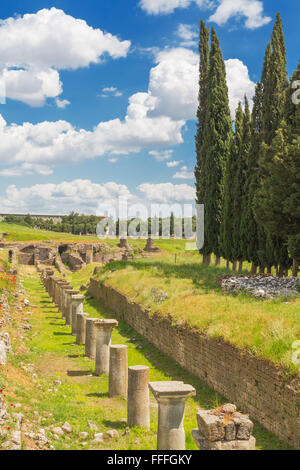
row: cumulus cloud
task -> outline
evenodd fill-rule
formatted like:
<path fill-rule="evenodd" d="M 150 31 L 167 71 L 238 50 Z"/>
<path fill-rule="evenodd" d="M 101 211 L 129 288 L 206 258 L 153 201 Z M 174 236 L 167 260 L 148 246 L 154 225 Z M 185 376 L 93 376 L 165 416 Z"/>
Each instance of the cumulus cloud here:
<path fill-rule="evenodd" d="M 176 33 L 179 38 L 183 41 L 179 44 L 183 47 L 192 47 L 196 45 L 197 45 L 196 37 L 197 39 L 198 37 L 198 33 L 195 29 L 193 25 L 185 24 L 179 24 Z"/>
<path fill-rule="evenodd" d="M 66 214 L 74 210 L 81 212 L 95 214 L 100 203 L 109 205 L 116 205 L 119 197 L 126 197 L 129 201 L 133 198 L 127 186 L 118 184 L 114 182 L 110 182 L 103 184 L 96 184 L 89 180 L 84 180 L 78 179 L 73 181 L 56 184 L 39 184 L 29 187 L 25 187 L 18 189 L 14 184 L 7 187 L 5 197 L 0 198 L 1 207 L 3 212 L 34 213 L 51 213 Z"/>
<path fill-rule="evenodd" d="M 136 188 L 142 193 L 143 193 L 147 200 L 151 201 L 164 203 L 181 202 L 194 201 L 195 197 L 195 189 L 191 186 L 184 184 L 175 185 L 171 183 L 158 183 L 160 184 L 143 183 Z"/>
<path fill-rule="evenodd" d="M 70 101 L 66 100 L 62 100 L 58 98 L 56 98 L 55 102 L 58 108 L 63 109 L 65 109 L 70 103 L 71 105 Z"/>
<path fill-rule="evenodd" d="M 101 215 L 105 213 L 105 209 L 116 209 L 110 212 L 116 212 L 121 201 L 126 198 L 129 210 L 142 204 L 149 209 L 149 202 L 165 204 L 182 203 L 193 202 L 195 198 L 195 188 L 186 184 L 175 185 L 171 183 L 163 183 L 159 184 L 143 183 L 137 187 L 137 194 L 133 194 L 126 185 L 118 184 L 114 182 L 108 182 L 103 184 L 95 183 L 89 180 L 77 179 L 72 181 L 65 181 L 60 183 L 40 184 L 36 184 L 32 186 L 18 188 L 13 184 L 7 187 L 4 197 L 0 197 L 0 206 L 3 213 L 67 214 L 74 210 L 81 213 Z"/>
<path fill-rule="evenodd" d="M 166 162 L 166 166 L 169 168 L 172 168 L 177 166 L 183 161 L 178 161 L 174 160 L 172 161 Z"/>
<path fill-rule="evenodd" d="M 13 124 L 7 125 L 2 117 L 0 123 L 0 165 L 21 165 L 25 162 L 33 164 L 43 164 L 51 167 L 58 164 L 67 165 L 79 163 L 87 159 L 105 155 L 117 155 L 138 152 L 143 148 L 149 148 L 182 143 L 181 129 L 185 121 L 174 121 L 170 118 L 165 116 L 150 118 L 146 116 L 141 119 L 127 116 L 123 122 L 118 119 L 100 123 L 91 131 L 76 128 L 66 121 L 47 122 L 47 121 L 36 124 L 26 123 L 19 125 Z"/>
<path fill-rule="evenodd" d="M 58 164 L 75 164 L 87 159 L 105 155 L 112 156 L 139 152 L 143 149 L 160 153 L 151 153 L 156 159 L 171 157 L 170 151 L 161 151 L 160 149 L 183 143 L 182 132 L 186 120 L 195 119 L 197 108 L 198 86 L 198 55 L 190 50 L 181 48 L 163 50 L 156 56 L 156 64 L 150 71 L 148 92 L 136 93 L 130 97 L 125 118 L 101 122 L 90 131 L 78 129 L 66 121 L 44 122 L 33 124 L 26 122 L 21 125 L 13 124 L 7 125 L 0 114 L 0 165 L 19 166 L 26 162 L 37 165 L 45 165 L 51 168 Z M 254 89 L 254 83 L 250 80 L 246 66 L 237 59 L 231 59 L 226 62 L 231 111 L 233 116 L 238 100 L 242 100 L 246 92 L 251 99 L 251 93 Z"/>
<path fill-rule="evenodd" d="M 242 61 L 238 59 L 230 59 L 226 61 L 226 70 L 230 105 L 232 117 L 234 117 L 234 113 L 238 105 L 239 101 L 244 102 L 244 95 L 248 95 L 247 96 L 252 106 L 252 98 L 255 92 L 255 83 L 250 80 L 248 69 Z"/>
<path fill-rule="evenodd" d="M 224 25 L 230 18 L 235 17 L 246 17 L 245 26 L 249 29 L 255 29 L 269 23 L 273 19 L 270 17 L 264 16 L 263 5 L 263 1 L 253 0 L 219 0 L 220 4 L 214 14 L 210 16 L 209 21 L 215 22 L 219 25 Z"/>
<path fill-rule="evenodd" d="M 74 70 L 82 67 L 86 67 L 93 63 L 99 63 L 108 55 L 115 59 L 126 57 L 130 46 L 130 41 L 122 41 L 109 33 L 105 33 L 99 29 L 92 28 L 83 20 L 75 18 L 54 7 L 50 9 L 43 9 L 34 14 L 29 14 L 0 21 L 0 80 L 6 84 L 6 97 L 21 101 L 32 106 L 42 106 L 47 98 L 54 98 L 62 94 L 62 85 L 59 78 L 58 70 L 70 69 Z"/>
<path fill-rule="evenodd" d="M 159 162 L 162 162 L 171 158 L 172 154 L 173 154 L 173 150 L 166 150 L 158 151 L 154 150 L 149 152 L 150 155 L 154 156 L 155 160 Z"/>
<path fill-rule="evenodd" d="M 111 96 L 116 97 L 120 97 L 124 94 L 123 93 L 119 91 L 116 87 L 105 87 L 102 89 L 102 93 L 99 96 L 103 98 L 107 98 Z"/>
<path fill-rule="evenodd" d="M 194 174 L 193 172 L 188 170 L 187 166 L 182 166 L 179 172 L 176 172 L 173 176 L 174 179 L 192 179 L 194 178 Z"/>
<path fill-rule="evenodd" d="M 208 8 L 212 9 L 217 6 L 215 13 L 210 16 L 209 21 L 222 25 L 226 24 L 231 17 L 246 17 L 245 26 L 250 29 L 255 29 L 264 25 L 270 22 L 271 18 L 264 15 L 263 6 L 263 2 L 259 0 L 217 0 L 218 4 L 218 7 L 215 0 L 141 0 L 140 3 L 141 8 L 149 14 L 168 14 L 173 13 L 176 8 L 186 8 L 195 3 L 201 8 Z"/>

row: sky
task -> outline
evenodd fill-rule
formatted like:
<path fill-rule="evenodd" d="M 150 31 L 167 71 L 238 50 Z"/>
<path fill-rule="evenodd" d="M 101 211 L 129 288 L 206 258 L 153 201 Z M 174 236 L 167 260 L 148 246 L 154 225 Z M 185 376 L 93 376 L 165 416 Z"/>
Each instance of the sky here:
<path fill-rule="evenodd" d="M 197 108 L 199 59 L 198 44 L 200 18 L 217 30 L 225 60 L 232 118 L 238 103 L 246 93 L 251 102 L 256 82 L 260 79 L 263 58 L 277 12 L 281 13 L 286 41 L 289 76 L 296 69 L 299 58 L 299 30 L 300 4 L 298 0 L 145 0 L 87 0 L 83 1 L 1 0 L 0 9 L 0 213 L 65 214 L 75 211 L 99 215 L 121 198 L 126 198 L 134 211 L 143 204 L 191 204 L 195 198 L 194 184 L 196 113 Z"/>

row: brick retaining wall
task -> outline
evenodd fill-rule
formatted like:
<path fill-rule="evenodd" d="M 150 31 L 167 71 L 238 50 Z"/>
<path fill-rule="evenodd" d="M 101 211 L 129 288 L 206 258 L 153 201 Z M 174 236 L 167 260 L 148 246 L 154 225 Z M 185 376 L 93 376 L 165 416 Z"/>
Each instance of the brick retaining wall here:
<path fill-rule="evenodd" d="M 130 301 L 122 294 L 115 289 L 100 283 L 95 279 L 91 279 L 89 293 L 99 300 L 119 318 L 125 321 L 134 329 L 160 350 L 173 359 L 185 369 L 208 384 L 212 388 L 237 405 L 279 438 L 300 450 L 300 396 L 299 379 L 288 382 L 284 381 L 282 370 L 266 360 L 251 357 L 229 344 L 221 340 L 212 339 L 190 328 L 172 325 L 172 320 L 164 317 L 145 309 L 140 305 Z"/>

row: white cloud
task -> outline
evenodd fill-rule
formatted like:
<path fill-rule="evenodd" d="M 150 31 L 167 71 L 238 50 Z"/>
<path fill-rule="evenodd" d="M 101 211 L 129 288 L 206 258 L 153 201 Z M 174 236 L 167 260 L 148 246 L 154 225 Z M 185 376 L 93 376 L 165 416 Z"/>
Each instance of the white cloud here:
<path fill-rule="evenodd" d="M 71 105 L 70 101 L 66 100 L 62 100 L 58 98 L 56 98 L 55 102 L 58 108 L 63 109 L 65 109 L 70 103 Z"/>
<path fill-rule="evenodd" d="M 13 184 L 7 187 L 4 197 L 0 197 L 0 206 L 3 213 L 67 214 L 73 211 L 89 214 L 103 214 L 105 208 L 111 209 L 119 207 L 119 198 L 127 198 L 128 209 L 134 205 L 143 204 L 146 209 L 149 208 L 149 202 L 156 203 L 182 203 L 193 202 L 195 198 L 195 188 L 186 184 L 175 185 L 171 183 L 163 183 L 159 184 L 143 183 L 137 187 L 138 194 L 133 194 L 126 185 L 118 184 L 114 182 L 109 182 L 102 184 L 95 183 L 89 180 L 77 179 L 72 181 L 65 181 L 60 183 L 38 184 L 31 186 L 18 188 Z"/>
<path fill-rule="evenodd" d="M 245 26 L 249 29 L 255 29 L 269 23 L 273 19 L 267 16 L 264 16 L 263 5 L 263 1 L 253 0 L 219 0 L 220 5 L 218 7 L 216 11 L 208 20 L 214 22 L 220 25 L 224 25 L 230 18 L 235 17 L 246 17 Z"/>
<path fill-rule="evenodd" d="M 172 168 L 177 166 L 183 161 L 177 161 L 173 160 L 175 161 L 166 162 L 166 166 L 170 168 Z"/>
<path fill-rule="evenodd" d="M 149 14 L 166 14 L 171 13 L 177 8 L 185 8 L 189 6 L 192 0 L 141 0 L 139 4 L 143 10 L 144 10 Z"/>
<path fill-rule="evenodd" d="M 226 24 L 229 19 L 233 17 L 241 18 L 242 17 L 246 17 L 245 26 L 249 29 L 255 29 L 264 25 L 270 22 L 271 18 L 267 16 L 264 16 L 263 5 L 263 1 L 257 0 L 141 0 L 140 3 L 141 8 L 149 14 L 153 14 L 156 15 L 173 13 L 176 8 L 188 8 L 192 3 L 196 3 L 201 8 L 217 8 L 214 14 L 210 16 L 209 21 L 222 25 Z M 220 4 L 217 6 L 216 1 Z"/>
<path fill-rule="evenodd" d="M 37 106 L 43 106 L 47 98 L 54 98 L 62 93 L 62 84 L 60 80 L 59 74 L 56 70 L 52 69 L 38 70 L 30 68 L 26 69 L 9 69 L 5 68 L 0 73 L 0 80 L 5 90 L 6 97 L 15 100 L 20 101 L 34 107 Z"/>
<path fill-rule="evenodd" d="M 109 96 L 118 97 L 119 97 L 123 96 L 123 93 L 119 91 L 116 87 L 104 87 L 102 90 L 102 94 L 98 95 L 103 98 L 108 98 Z"/>
<path fill-rule="evenodd" d="M 234 117 L 234 114 L 240 100 L 242 103 L 244 100 L 244 95 L 246 94 L 250 102 L 251 107 L 252 105 L 252 98 L 255 92 L 255 83 L 250 80 L 248 69 L 239 59 L 230 59 L 226 61 L 226 69 L 227 79 L 229 94 L 229 99 L 232 117 Z"/>
<path fill-rule="evenodd" d="M 25 122 L 21 125 L 13 124 L 7 125 L 4 119 L 0 116 L 0 165 L 13 167 L 20 166 L 25 162 L 37 165 L 45 165 L 52 169 L 56 165 L 67 165 L 79 163 L 87 159 L 106 155 L 111 156 L 139 152 L 143 149 L 159 152 L 161 148 L 170 147 L 183 142 L 182 135 L 182 129 L 187 119 L 195 119 L 197 107 L 198 85 L 198 55 L 190 50 L 179 48 L 161 51 L 156 58 L 157 64 L 150 70 L 149 88 L 147 93 L 136 93 L 130 97 L 126 115 L 124 120 L 116 119 L 105 122 L 101 122 L 90 131 L 76 128 L 66 121 L 44 122 L 33 124 Z M 231 109 L 233 116 L 238 99 L 243 100 L 244 94 L 254 90 L 254 84 L 249 78 L 246 66 L 237 59 L 231 59 L 225 63 L 228 70 L 228 81 Z M 164 159 L 171 156 L 170 150 L 159 154 L 151 154 L 155 157 Z"/>
<path fill-rule="evenodd" d="M 174 179 L 194 179 L 194 174 L 193 172 L 188 170 L 187 166 L 182 166 L 184 167 L 181 167 L 180 171 L 175 173 L 173 176 Z"/>
<path fill-rule="evenodd" d="M 190 50 L 183 48 L 166 49 L 157 54 L 156 60 L 159 64 L 151 69 L 148 95 L 148 99 L 144 100 L 149 109 L 149 116 L 155 116 L 164 114 L 169 116 L 173 119 L 195 119 L 198 103 L 199 58 L 198 54 Z M 247 67 L 238 59 L 230 59 L 225 61 L 229 94 L 231 112 L 233 117 L 239 100 L 243 101 L 245 93 L 251 101 L 254 93 L 255 83 L 250 80 Z"/>
<path fill-rule="evenodd" d="M 133 198 L 127 186 L 118 184 L 114 182 L 109 182 L 101 185 L 94 183 L 89 180 L 82 180 L 78 179 L 73 181 L 56 184 L 39 184 L 29 187 L 24 187 L 19 189 L 14 185 L 10 185 L 6 190 L 6 197 L 0 198 L 0 202 L 3 212 L 13 212 L 24 213 L 28 212 L 35 213 L 68 213 L 73 210 L 88 213 L 96 213 L 99 203 L 104 204 L 116 204 L 119 197 L 126 197 L 130 202 Z"/>
<path fill-rule="evenodd" d="M 171 183 L 162 183 L 158 184 L 144 183 L 137 187 L 138 190 L 143 193 L 147 200 L 152 201 L 164 203 L 180 202 L 189 201 L 194 201 L 195 197 L 195 190 L 193 187 L 186 184 L 175 185 Z"/>
<path fill-rule="evenodd" d="M 183 47 L 192 47 L 196 45 L 197 45 L 196 37 L 197 39 L 198 37 L 198 32 L 196 31 L 195 30 L 193 25 L 185 24 L 179 24 L 179 25 L 176 32 L 177 36 L 182 39 L 182 42 L 179 44 Z"/>
<path fill-rule="evenodd" d="M 170 158 L 171 158 L 172 154 L 173 154 L 173 150 L 168 150 L 158 151 L 154 150 L 149 152 L 150 155 L 154 156 L 155 160 L 159 162 L 162 162 Z"/>
<path fill-rule="evenodd" d="M 184 48 L 169 49 L 159 52 L 156 58 L 157 65 L 151 69 L 150 76 L 149 90 L 148 94 L 154 100 L 152 104 L 152 109 L 149 114 L 154 116 L 164 114 L 176 119 L 194 119 L 196 115 L 198 91 L 199 56 L 192 51 Z"/>
<path fill-rule="evenodd" d="M 27 14 L 21 17 L 10 18 L 0 21 L 0 68 L 1 72 L 0 79 L 6 83 L 6 97 L 24 102 L 32 106 L 42 106 L 47 98 L 54 98 L 62 94 L 62 85 L 59 78 L 58 70 L 71 69 L 75 70 L 81 67 L 86 67 L 93 63 L 100 63 L 108 54 L 114 59 L 126 56 L 130 47 L 130 41 L 122 41 L 109 33 L 104 33 L 99 29 L 92 28 L 83 20 L 75 18 L 54 7 L 50 9 L 43 9 L 34 14 Z"/>

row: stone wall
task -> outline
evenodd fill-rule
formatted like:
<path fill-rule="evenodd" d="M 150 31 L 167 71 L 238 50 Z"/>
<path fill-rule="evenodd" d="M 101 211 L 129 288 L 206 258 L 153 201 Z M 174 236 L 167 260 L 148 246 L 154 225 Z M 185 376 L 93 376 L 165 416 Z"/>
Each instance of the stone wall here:
<path fill-rule="evenodd" d="M 251 357 L 224 341 L 210 338 L 190 328 L 172 325 L 172 320 L 160 316 L 156 313 L 151 314 L 151 310 L 145 310 L 138 304 L 127 300 L 126 296 L 114 289 L 99 283 L 97 279 L 91 279 L 89 293 L 99 300 L 116 315 L 125 321 L 160 350 L 172 358 L 184 368 L 197 377 L 204 380 L 208 385 L 245 411 L 254 419 L 260 422 L 263 426 L 281 439 L 300 450 L 300 386 L 298 378 L 289 382 L 285 381 L 282 371 L 266 360 Z"/>

